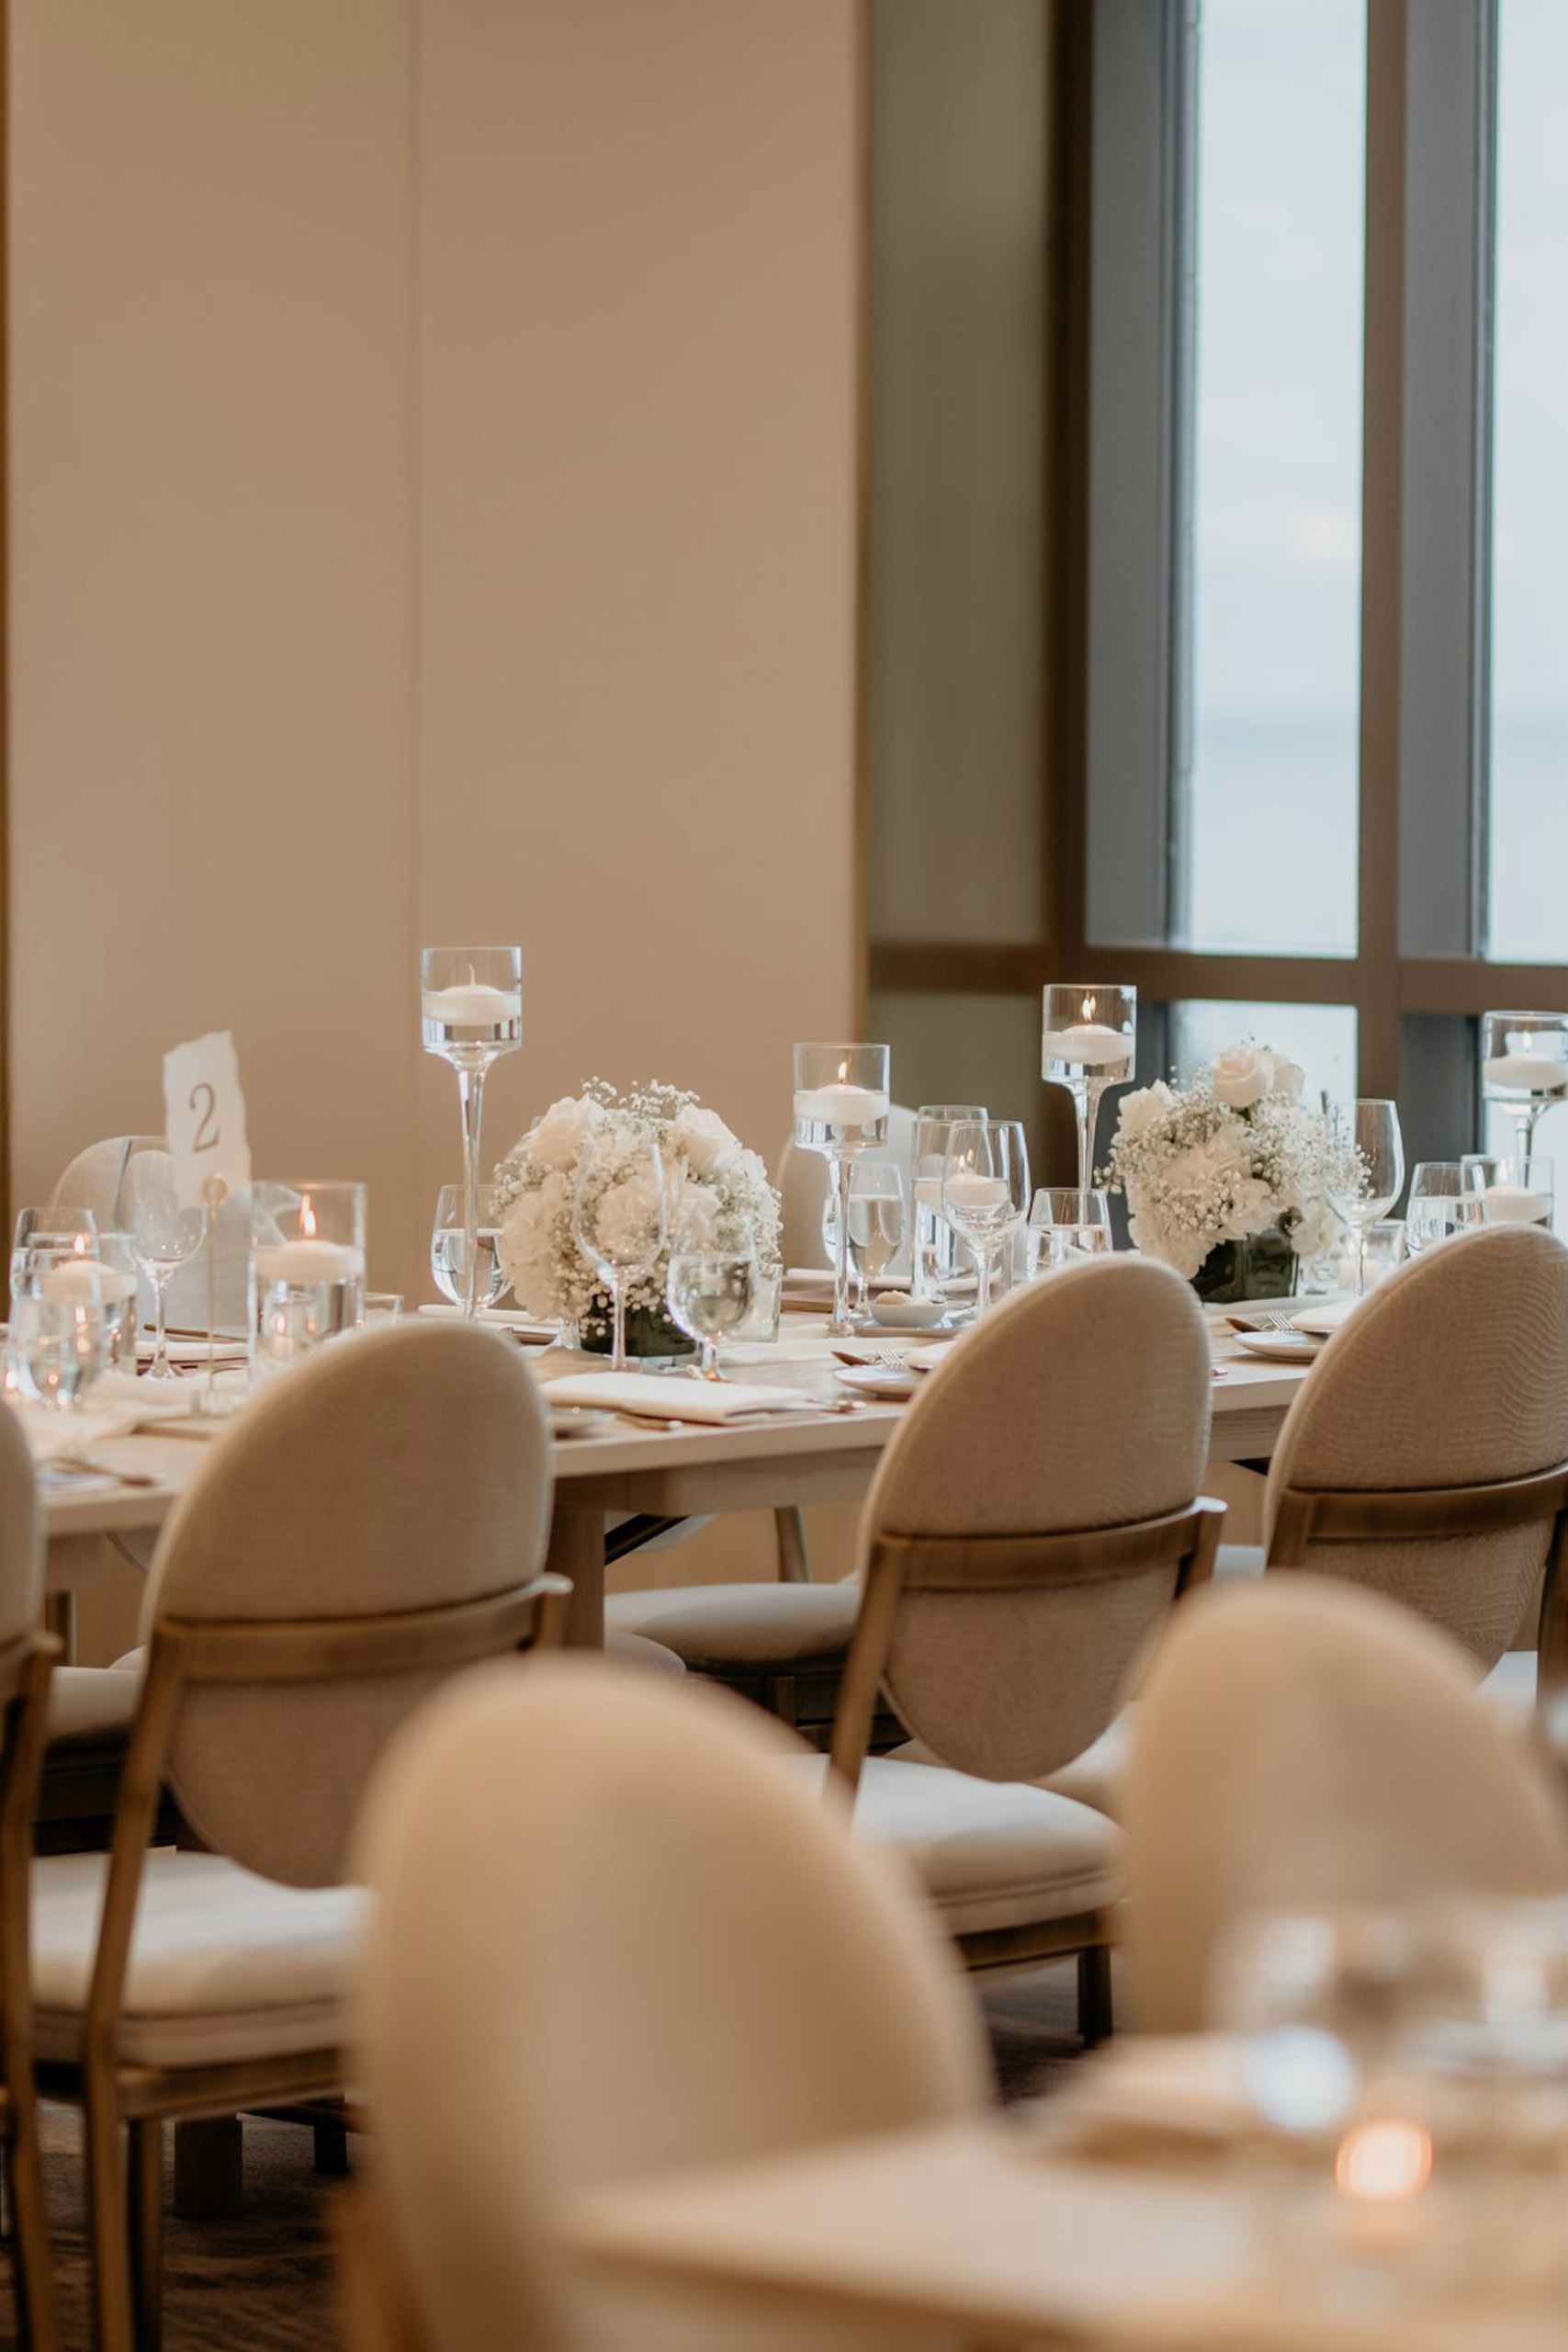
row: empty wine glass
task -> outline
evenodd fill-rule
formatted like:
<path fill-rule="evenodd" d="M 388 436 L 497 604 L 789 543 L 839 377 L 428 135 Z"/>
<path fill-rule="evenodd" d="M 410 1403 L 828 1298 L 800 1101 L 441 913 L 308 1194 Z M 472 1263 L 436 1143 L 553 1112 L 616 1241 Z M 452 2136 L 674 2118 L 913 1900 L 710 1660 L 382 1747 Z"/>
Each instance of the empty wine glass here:
<path fill-rule="evenodd" d="M 29 1268 L 25 1287 L 11 1307 L 15 1359 L 22 1390 L 40 1404 L 60 1412 L 76 1410 L 111 1362 L 111 1346 L 103 1285 L 105 1269 L 85 1262 L 68 1252 L 39 1253 Z"/>
<path fill-rule="evenodd" d="M 611 1296 L 613 1327 L 612 1370 L 626 1370 L 626 1323 L 627 1284 L 650 1270 L 665 1247 L 669 1215 L 666 1172 L 656 1138 L 617 1132 L 581 1155 L 573 1205 L 572 1230 L 578 1247 Z"/>
<path fill-rule="evenodd" d="M 439 1188 L 432 1231 L 431 1265 L 435 1284 L 447 1303 L 466 1308 L 468 1296 L 464 1185 L 448 1183 Z M 505 1292 L 507 1282 L 499 1253 L 502 1211 L 495 1186 L 480 1184 L 476 1191 L 478 1265 L 474 1292 L 477 1313 L 482 1316 Z"/>
<path fill-rule="evenodd" d="M 176 1199 L 173 1161 L 165 1152 L 151 1150 L 135 1155 L 126 1168 L 121 1202 L 140 1262 L 153 1284 L 155 1335 L 154 1356 L 146 1377 L 162 1380 L 177 1377 L 168 1357 L 166 1317 L 168 1286 L 175 1273 L 197 1253 L 206 1234 L 208 1213 L 204 1206 L 183 1207 Z"/>
<path fill-rule="evenodd" d="M 1483 1197 L 1461 1162 L 1419 1162 L 1413 1174 L 1405 1220 L 1406 1249 L 1414 1255 L 1467 1231 L 1479 1229 L 1483 1221 Z"/>
<path fill-rule="evenodd" d="M 979 1104 L 926 1104 L 918 1110 L 911 1158 L 913 1223 L 910 1271 L 912 1297 L 944 1300 L 947 1288 L 963 1271 L 963 1244 L 942 1211 L 942 1181 L 953 1125 L 987 1119 L 987 1107 Z"/>
<path fill-rule="evenodd" d="M 1021 1122 L 988 1120 L 956 1124 L 952 1131 L 942 1182 L 942 1212 L 969 1244 L 976 1261 L 978 1281 L 976 1312 L 982 1316 L 990 1305 L 993 1252 L 1019 1230 L 1030 1200 L 1029 1162 Z"/>
<path fill-rule="evenodd" d="M 1108 1253 L 1112 1246 L 1109 1196 L 1103 1189 L 1084 1193 L 1075 1188 L 1046 1188 L 1036 1192 L 1029 1218 L 1029 1270 L 1032 1276 L 1063 1268 L 1083 1257 Z"/>
<path fill-rule="evenodd" d="M 1396 1104 L 1389 1100 L 1364 1099 L 1338 1105 L 1333 1115 L 1337 1135 L 1348 1151 L 1344 1186 L 1329 1192 L 1331 1205 L 1352 1229 L 1356 1243 L 1356 1296 L 1364 1296 L 1366 1282 L 1366 1238 L 1369 1228 L 1388 1216 L 1403 1188 L 1404 1170 L 1403 1143 Z"/>
<path fill-rule="evenodd" d="M 667 1301 L 673 1321 L 700 1346 L 695 1375 L 715 1382 L 725 1378 L 716 1363 L 718 1342 L 744 1325 L 755 1305 L 759 1274 L 752 1226 L 742 1215 L 708 1215 L 705 1204 L 703 1212 L 677 1224 L 667 1275 Z"/>

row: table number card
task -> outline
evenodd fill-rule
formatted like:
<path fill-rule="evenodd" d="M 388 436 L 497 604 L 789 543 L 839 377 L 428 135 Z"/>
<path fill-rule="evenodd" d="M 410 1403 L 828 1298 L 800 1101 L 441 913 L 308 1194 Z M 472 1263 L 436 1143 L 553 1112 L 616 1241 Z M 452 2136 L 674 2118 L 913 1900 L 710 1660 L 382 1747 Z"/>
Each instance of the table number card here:
<path fill-rule="evenodd" d="M 182 1207 L 208 1205 L 214 1178 L 230 1195 L 250 1186 L 251 1159 L 247 1138 L 245 1109 L 231 1033 L 224 1031 L 210 1034 L 169 1051 L 163 1059 L 166 1133 L 173 1159 L 177 1200 Z"/>

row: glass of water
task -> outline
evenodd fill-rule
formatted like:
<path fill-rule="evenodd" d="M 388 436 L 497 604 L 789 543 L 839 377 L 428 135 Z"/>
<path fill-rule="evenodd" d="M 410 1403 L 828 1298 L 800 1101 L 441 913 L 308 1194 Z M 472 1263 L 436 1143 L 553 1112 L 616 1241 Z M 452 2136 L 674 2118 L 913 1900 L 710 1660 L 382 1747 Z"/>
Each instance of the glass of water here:
<path fill-rule="evenodd" d="M 667 1298 L 671 1315 L 681 1329 L 698 1343 L 700 1353 L 695 1375 L 709 1380 L 723 1380 L 716 1360 L 719 1340 L 735 1333 L 750 1317 L 756 1301 L 759 1275 L 752 1228 L 748 1219 L 738 1216 L 720 1216 L 677 1227 L 667 1272 Z"/>
<path fill-rule="evenodd" d="M 16 1363 L 22 1392 L 50 1408 L 62 1412 L 78 1410 L 93 1385 L 110 1366 L 111 1347 L 101 1266 L 88 1264 L 68 1253 L 40 1254 L 31 1265 L 24 1290 L 12 1305 L 12 1334 Z"/>
<path fill-rule="evenodd" d="M 1418 1162 L 1412 1179 L 1405 1220 L 1406 1250 L 1416 1254 L 1468 1231 L 1479 1229 L 1484 1219 L 1484 1197 L 1460 1162 Z"/>
<path fill-rule="evenodd" d="M 898 1165 L 863 1159 L 851 1169 L 848 1193 L 849 1248 L 859 1287 L 858 1308 L 864 1314 L 872 1282 L 886 1274 L 904 1245 L 908 1224 L 904 1172 Z"/>
<path fill-rule="evenodd" d="M 434 1281 L 445 1300 L 455 1306 L 466 1306 L 468 1296 L 464 1190 L 462 1184 L 446 1184 L 438 1193 L 432 1233 L 431 1263 Z M 494 1186 L 481 1184 L 478 1189 L 476 1238 L 477 1268 L 473 1296 L 479 1315 L 494 1306 L 508 1285 L 498 1252 L 503 1213 Z"/>
<path fill-rule="evenodd" d="M 1083 1257 L 1108 1253 L 1112 1246 L 1109 1196 L 1101 1188 L 1083 1193 L 1075 1188 L 1045 1188 L 1036 1192 L 1029 1218 L 1028 1269 L 1032 1277 L 1070 1265 Z"/>

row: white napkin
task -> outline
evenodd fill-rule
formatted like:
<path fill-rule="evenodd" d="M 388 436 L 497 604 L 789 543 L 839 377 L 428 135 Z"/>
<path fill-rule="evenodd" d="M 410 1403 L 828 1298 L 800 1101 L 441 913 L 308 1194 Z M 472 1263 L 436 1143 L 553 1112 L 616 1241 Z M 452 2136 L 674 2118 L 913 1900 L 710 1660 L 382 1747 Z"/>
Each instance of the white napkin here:
<path fill-rule="evenodd" d="M 797 1407 L 811 1401 L 794 1389 L 757 1383 L 730 1382 L 720 1385 L 694 1379 L 662 1377 L 657 1374 L 609 1372 L 570 1375 L 545 1384 L 551 1404 L 626 1409 L 646 1416 L 720 1424 L 739 1418 L 780 1408 Z"/>
<path fill-rule="evenodd" d="M 1303 1309 L 1291 1317 L 1292 1328 L 1303 1332 L 1315 1335 L 1328 1335 L 1338 1329 L 1362 1302 L 1353 1295 Z"/>
<path fill-rule="evenodd" d="M 791 1268 L 784 1271 L 782 1286 L 784 1298 L 792 1300 L 799 1298 L 832 1300 L 835 1280 L 833 1270 L 826 1268 Z M 908 1292 L 910 1285 L 908 1276 L 872 1276 L 868 1285 L 869 1294 L 874 1296 Z"/>
<path fill-rule="evenodd" d="M 514 1309 L 491 1308 L 479 1319 L 485 1324 L 508 1329 L 525 1344 L 551 1344 L 558 1338 L 560 1326 L 553 1322 L 544 1322 Z M 422 1304 L 416 1309 L 418 1316 L 446 1319 L 463 1319 L 464 1309 L 460 1306 L 443 1302 Z"/>

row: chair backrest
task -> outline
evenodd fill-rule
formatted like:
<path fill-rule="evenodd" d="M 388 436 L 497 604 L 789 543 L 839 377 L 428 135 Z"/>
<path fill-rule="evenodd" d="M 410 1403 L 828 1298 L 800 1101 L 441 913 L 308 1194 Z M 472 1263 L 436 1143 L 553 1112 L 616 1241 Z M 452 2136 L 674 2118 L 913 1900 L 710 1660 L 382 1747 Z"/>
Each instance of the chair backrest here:
<path fill-rule="evenodd" d="M 51 1200 L 90 1209 L 101 1232 L 118 1229 L 126 1224 L 125 1176 L 131 1159 L 145 1152 L 167 1153 L 163 1136 L 119 1136 L 91 1145 L 71 1160 L 53 1189 Z M 240 1193 L 222 1206 L 217 1220 L 217 1329 L 229 1336 L 245 1332 L 249 1230 L 249 1197 Z M 168 1316 L 171 1329 L 207 1330 L 209 1308 L 206 1254 L 177 1271 L 170 1281 Z M 152 1317 L 152 1288 L 144 1275 L 139 1286 L 139 1306 L 143 1321 Z"/>
<path fill-rule="evenodd" d="M 829 1262 L 822 1237 L 823 1214 L 829 1182 L 829 1163 L 820 1153 L 801 1150 L 790 1139 L 783 1147 L 774 1181 L 781 1198 L 781 1254 L 785 1267 L 824 1267 Z M 888 1141 L 869 1157 L 897 1163 L 905 1170 L 907 1182 L 913 1150 L 917 1114 L 897 1102 L 890 1107 Z M 908 1266 L 908 1238 L 889 1270 L 907 1272 Z M 912 1227 L 913 1201 L 907 1204 Z"/>
<path fill-rule="evenodd" d="M 1400 1600 L 1452 1634 L 1485 1669 L 1508 1648 L 1537 1593 L 1554 1532 L 1551 1500 L 1521 1522 L 1477 1525 L 1459 1489 L 1502 1485 L 1568 1464 L 1568 1250 L 1539 1227 L 1490 1227 L 1416 1259 L 1382 1281 L 1330 1340 L 1290 1409 L 1271 1462 L 1264 1509 L 1269 1567 L 1306 1565 L 1315 1573 L 1344 1577 Z M 1343 1540 L 1303 1498 L 1318 1493 L 1414 1493 L 1455 1489 L 1450 1532 L 1443 1532 L 1441 1507 L 1413 1511 L 1410 1531 Z"/>
<path fill-rule="evenodd" d="M 891 1858 L 855 1842 L 846 1818 L 789 1769 L 795 1744 L 761 1714 L 722 1693 L 671 1687 L 600 1660 L 562 1657 L 463 1678 L 399 1738 L 376 1781 L 357 1852 L 378 1903 L 364 1966 L 361 2039 L 377 2123 L 378 2175 L 432 2352 L 555 2352 L 558 2346 L 831 2349 L 864 2336 L 811 2319 L 626 2300 L 566 2271 L 551 2241 L 551 2219 L 579 2192 L 974 2112 L 984 2100 L 987 2070 L 975 2011 L 933 1918 Z"/>
<path fill-rule="evenodd" d="M 1305 1576 L 1222 1582 L 1179 1611 L 1142 1690 L 1123 1815 L 1130 1839 L 1128 1925 L 1138 2026 L 1151 2031 L 1196 2030 L 1206 2022 L 1213 1958 L 1229 1925 L 1250 1910 L 1412 1904 L 1438 1892 L 1540 1895 L 1568 1889 L 1568 1826 L 1560 1796 L 1518 1729 L 1478 1696 L 1464 1656 L 1451 1641 L 1379 1595 Z"/>
<path fill-rule="evenodd" d="M 39 1510 L 37 1478 L 31 1455 L 17 1414 L 0 1408 L 0 1660 L 11 1656 L 37 1631 L 41 1611 L 44 1558 L 42 1518 Z M 0 1684 L 0 1697 L 10 1695 Z"/>
<path fill-rule="evenodd" d="M 300 1885 L 338 1880 L 367 1778 L 391 1729 L 455 1666 L 517 1644 L 533 1630 L 536 1605 L 525 1599 L 547 1543 L 552 1482 L 545 1410 L 527 1363 L 505 1339 L 457 1325 L 415 1321 L 338 1341 L 267 1389 L 223 1437 L 167 1522 L 155 1555 L 142 1618 L 150 1652 L 142 1716 L 162 1703 L 169 1713 L 162 1758 L 183 1811 L 209 1845 L 267 1876 Z"/>
<path fill-rule="evenodd" d="M 914 1400 L 883 1457 L 863 1518 L 863 1598 L 835 1733 L 834 1762 L 853 1781 L 879 1679 L 908 1730 L 954 1767 L 992 1779 L 1035 1779 L 1078 1756 L 1112 1718 L 1141 1651 L 1185 1579 L 1207 1576 L 1222 1514 L 1215 1505 L 1194 1510 L 1209 1445 L 1211 1371 L 1207 1333 L 1193 1292 L 1166 1267 L 1130 1255 L 1083 1263 L 1010 1296 L 959 1340 Z"/>

